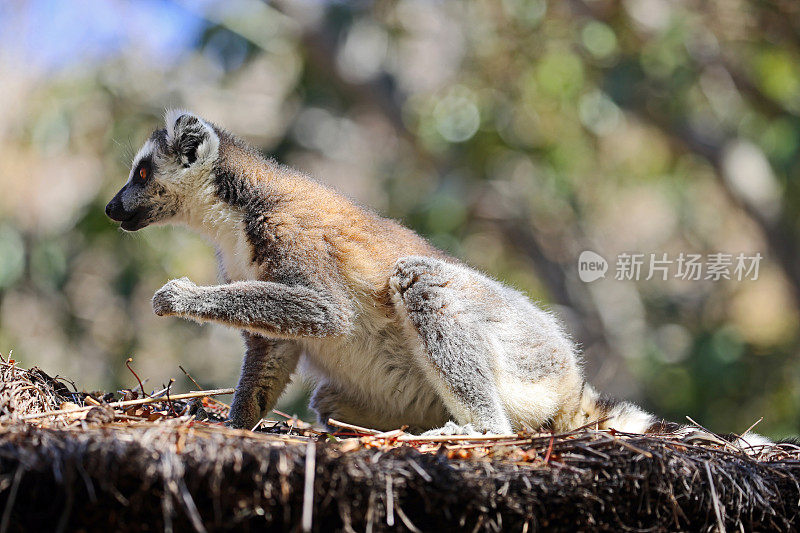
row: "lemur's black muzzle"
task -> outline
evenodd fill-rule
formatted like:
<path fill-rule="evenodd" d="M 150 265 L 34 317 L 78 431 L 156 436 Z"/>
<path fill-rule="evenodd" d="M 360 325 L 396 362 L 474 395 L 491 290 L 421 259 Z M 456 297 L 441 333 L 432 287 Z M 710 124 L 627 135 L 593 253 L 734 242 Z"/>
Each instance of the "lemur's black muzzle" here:
<path fill-rule="evenodd" d="M 105 208 L 105 214 L 113 220 L 121 223 L 122 230 L 131 231 L 135 231 L 149 225 L 146 220 L 148 213 L 148 209 L 137 209 L 129 211 L 124 208 L 122 200 L 122 196 L 125 192 L 128 186 L 127 184 L 115 195 Z"/>
<path fill-rule="evenodd" d="M 119 199 L 119 195 L 117 195 L 106 205 L 105 210 L 105 214 L 110 218 L 115 221 L 120 222 L 128 218 L 128 214 L 124 210 L 121 200 Z"/>

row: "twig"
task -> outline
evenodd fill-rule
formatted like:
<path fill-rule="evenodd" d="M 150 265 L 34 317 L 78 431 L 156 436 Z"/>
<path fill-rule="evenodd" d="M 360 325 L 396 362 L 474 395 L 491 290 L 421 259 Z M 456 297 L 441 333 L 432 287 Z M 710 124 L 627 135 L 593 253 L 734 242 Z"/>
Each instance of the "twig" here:
<path fill-rule="evenodd" d="M 397 513 L 403 523 L 408 529 L 414 533 L 422 533 L 422 531 L 417 528 L 411 521 L 403 511 L 401 507 L 397 504 L 396 509 Z"/>
<path fill-rule="evenodd" d="M 304 490 L 303 495 L 302 518 L 301 522 L 303 532 L 310 532 L 312 529 L 315 469 L 316 444 L 314 440 L 309 440 L 306 447 Z"/>
<path fill-rule="evenodd" d="M 550 439 L 546 453 L 544 458 L 544 462 L 547 464 L 549 463 L 551 455 L 553 448 L 555 436 L 554 434 L 551 434 Z"/>
<path fill-rule="evenodd" d="M 327 424 L 330 426 L 338 427 L 351 430 L 369 435 L 374 435 L 382 433 L 376 430 L 370 429 L 355 425 L 349 424 L 335 420 L 336 419 L 328 418 Z"/>
<path fill-rule="evenodd" d="M 164 397 L 169 387 L 165 387 L 159 391 L 154 393 L 149 396 L 152 398 L 159 398 Z"/>
<path fill-rule="evenodd" d="M 722 518 L 722 512 L 711 472 L 708 461 L 705 461 L 704 465 L 710 486 L 713 506 L 717 522 L 717 529 L 719 533 L 725 533 L 726 531 L 725 525 Z"/>
<path fill-rule="evenodd" d="M 526 439 L 519 439 L 521 440 L 509 441 L 496 441 L 467 444 L 455 444 L 447 447 L 448 450 L 466 450 L 470 449 L 483 448 L 487 449 L 496 446 L 518 446 L 528 444 L 530 444 L 530 440 Z"/>
<path fill-rule="evenodd" d="M 0 520 L 0 533 L 6 533 L 8 530 L 12 510 L 14 506 L 20 484 L 25 471 L 21 461 L 15 471 L 11 485 L 11 489 L 8 496 L 5 507 L 2 514 L 2 520 Z"/>
<path fill-rule="evenodd" d="M 497 441 L 518 439 L 520 435 L 514 434 L 502 434 L 498 435 L 476 435 L 472 436 L 468 435 L 448 435 L 426 436 L 404 435 L 397 438 L 398 441 L 405 442 L 432 442 L 465 441 Z"/>
<path fill-rule="evenodd" d="M 583 425 L 568 432 L 568 434 L 576 433 L 593 426 L 596 426 L 613 418 L 612 416 L 608 416 L 601 418 Z M 595 431 L 600 431 L 599 429 L 595 429 Z"/>
<path fill-rule="evenodd" d="M 763 420 L 763 416 L 756 421 L 744 432 L 740 435 L 740 439 L 741 438 L 743 437 L 753 429 Z"/>
<path fill-rule="evenodd" d="M 145 391 L 143 384 L 137 373 L 133 370 L 130 364 L 133 360 L 130 356 L 126 361 L 126 363 L 125 364 L 129 371 L 133 374 L 137 381 L 141 390 L 143 395 L 148 396 L 146 392 Z"/>
<path fill-rule="evenodd" d="M 387 439 L 392 439 L 401 435 L 404 433 L 404 429 L 398 429 L 390 431 L 376 434 L 375 433 L 374 438 Z"/>
<path fill-rule="evenodd" d="M 172 396 L 172 400 L 179 400 L 197 398 L 207 396 L 226 395 L 235 393 L 235 389 L 231 388 L 227 389 L 216 389 L 204 391 L 193 391 Z M 19 417 L 20 420 L 28 420 L 87 411 L 93 408 L 92 406 L 57 410 L 25 415 Z M 107 406 L 113 408 L 154 403 L 162 401 L 160 398 L 144 398 L 140 399 L 121 401 L 110 403 Z"/>
<path fill-rule="evenodd" d="M 706 439 L 721 445 L 724 447 L 730 447 L 744 454 L 745 454 L 744 450 L 739 446 L 735 443 L 722 439 L 715 433 L 709 430 L 705 427 L 700 424 L 687 415 L 686 418 L 692 423 L 706 433 L 710 437 L 705 437 Z"/>
<path fill-rule="evenodd" d="M 420 466 L 412 459 L 408 462 L 414 470 L 427 482 L 429 483 L 432 481 L 432 477 Z"/>
<path fill-rule="evenodd" d="M 180 370 L 193 382 L 198 389 L 202 390 L 203 386 L 198 383 L 181 365 L 178 365 Z M 229 405 L 214 398 L 210 398 L 210 400 L 219 405 L 227 409 L 231 409 Z"/>
<path fill-rule="evenodd" d="M 199 388 L 197 389 L 202 389 L 202 387 L 185 369 L 180 365 L 178 365 L 180 370 Z"/>
<path fill-rule="evenodd" d="M 393 483 L 391 475 L 387 475 L 386 478 L 386 522 L 389 527 L 393 527 L 395 523 L 394 518 L 394 500 Z"/>
<path fill-rule="evenodd" d="M 114 419 L 127 420 L 144 421 L 148 421 L 148 418 L 140 416 L 130 415 L 114 412 Z"/>
<path fill-rule="evenodd" d="M 178 415 L 175 413 L 173 405 L 170 399 L 170 393 L 169 395 L 171 385 L 176 381 L 172 378 L 170 378 L 169 382 L 166 388 L 166 397 L 170 413 L 174 416 Z"/>
<path fill-rule="evenodd" d="M 620 445 L 648 458 L 652 458 L 653 457 L 652 453 L 637 447 L 631 444 L 626 442 L 622 439 L 617 438 L 616 436 L 612 436 L 614 442 L 620 444 Z"/>

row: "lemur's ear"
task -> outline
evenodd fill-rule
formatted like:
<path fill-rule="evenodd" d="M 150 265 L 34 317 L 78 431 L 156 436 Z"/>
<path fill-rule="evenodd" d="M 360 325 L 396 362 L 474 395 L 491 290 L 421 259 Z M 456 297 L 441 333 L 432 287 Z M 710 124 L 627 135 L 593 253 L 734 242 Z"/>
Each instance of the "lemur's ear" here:
<path fill-rule="evenodd" d="M 182 165 L 187 168 L 195 164 L 203 164 L 212 161 L 216 158 L 219 146 L 219 139 L 213 128 L 206 122 L 197 116 L 182 110 L 169 110 L 166 114 L 167 141 Z"/>

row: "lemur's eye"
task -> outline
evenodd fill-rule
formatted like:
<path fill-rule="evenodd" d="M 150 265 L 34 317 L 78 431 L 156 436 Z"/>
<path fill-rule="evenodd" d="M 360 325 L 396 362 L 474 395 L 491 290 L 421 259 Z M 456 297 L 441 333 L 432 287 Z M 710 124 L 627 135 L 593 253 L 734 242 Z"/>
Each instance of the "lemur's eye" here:
<path fill-rule="evenodd" d="M 142 180 L 146 180 L 147 176 L 147 171 L 145 168 L 141 168 L 139 171 L 139 175 Z"/>

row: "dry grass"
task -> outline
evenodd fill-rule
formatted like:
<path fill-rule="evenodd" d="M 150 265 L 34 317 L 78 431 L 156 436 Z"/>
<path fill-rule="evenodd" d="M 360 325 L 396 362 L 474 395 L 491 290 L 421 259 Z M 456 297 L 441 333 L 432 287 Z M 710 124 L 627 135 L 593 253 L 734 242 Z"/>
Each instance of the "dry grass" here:
<path fill-rule="evenodd" d="M 0 355 L 0 423 L 8 423 L 25 414 L 57 409 L 62 403 L 72 400 L 73 396 L 69 391 L 65 383 L 52 378 L 37 368 L 27 369 L 20 368 L 13 359 L 3 359 Z"/>
<path fill-rule="evenodd" d="M 721 441 L 685 443 L 666 436 L 625 435 L 588 428 L 562 435 L 530 434 L 484 437 L 417 438 L 399 430 L 383 433 L 342 423 L 337 435 L 322 434 L 300 420 L 285 416 L 262 423 L 256 432 L 232 430 L 222 425 L 228 406 L 200 393 L 186 399 L 164 389 L 152 399 L 124 390 L 121 404 L 73 391 L 37 369 L 26 370 L 9 361 L 0 363 L 0 531 L 67 530 L 139 531 L 294 530 L 531 531 L 538 530 L 640 530 L 796 530 L 800 484 L 800 448 L 792 444 L 770 446 L 749 455 Z M 31 416 L 56 410 L 58 414 Z"/>

